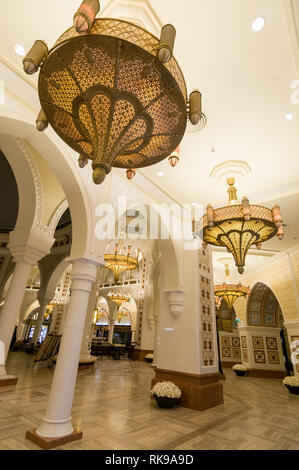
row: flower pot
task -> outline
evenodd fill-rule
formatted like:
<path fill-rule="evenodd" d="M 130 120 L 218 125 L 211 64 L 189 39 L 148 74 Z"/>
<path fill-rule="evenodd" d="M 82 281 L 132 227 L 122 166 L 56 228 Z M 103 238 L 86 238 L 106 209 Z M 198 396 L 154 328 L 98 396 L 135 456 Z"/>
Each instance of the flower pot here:
<path fill-rule="evenodd" d="M 153 358 L 146 358 L 146 362 L 148 363 L 152 363 L 153 362 Z"/>
<path fill-rule="evenodd" d="M 299 395 L 299 386 L 295 386 L 287 385 L 287 384 L 285 385 L 291 394 L 294 394 Z"/>
<path fill-rule="evenodd" d="M 237 376 L 245 376 L 247 372 L 248 371 L 234 370 L 234 372 L 235 372 Z"/>
<path fill-rule="evenodd" d="M 177 401 L 177 398 L 160 397 L 156 395 L 154 395 L 154 397 L 157 403 L 160 408 L 164 408 L 168 409 L 172 408 L 176 405 Z"/>

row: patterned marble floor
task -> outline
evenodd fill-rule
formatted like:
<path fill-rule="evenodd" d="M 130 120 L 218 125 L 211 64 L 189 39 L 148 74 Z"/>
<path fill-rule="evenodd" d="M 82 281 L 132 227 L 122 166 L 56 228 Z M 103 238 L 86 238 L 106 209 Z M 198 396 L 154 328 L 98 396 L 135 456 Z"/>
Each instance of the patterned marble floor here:
<path fill-rule="evenodd" d="M 150 382 L 154 374 L 149 364 L 141 362 L 117 361 L 106 359 L 99 359 L 97 369 L 92 372 L 85 370 L 79 371 L 73 408 L 73 425 L 83 431 L 83 439 L 57 448 L 68 450 L 138 450 L 142 449 L 173 450 L 262 450 L 266 449 L 299 450 L 299 396 L 291 395 L 279 380 L 236 377 L 231 370 L 225 369 L 226 379 L 223 383 L 225 396 L 225 404 L 203 412 L 199 412 L 180 407 L 170 410 L 159 409 L 154 401 L 149 398 Z M 19 379 L 16 387 L 8 387 L 0 389 L 0 450 L 39 449 L 36 445 L 24 438 L 26 430 L 38 427 L 46 408 L 53 372 L 49 368 L 33 369 L 33 356 L 15 352 L 10 354 L 8 360 L 8 373 L 17 375 Z"/>

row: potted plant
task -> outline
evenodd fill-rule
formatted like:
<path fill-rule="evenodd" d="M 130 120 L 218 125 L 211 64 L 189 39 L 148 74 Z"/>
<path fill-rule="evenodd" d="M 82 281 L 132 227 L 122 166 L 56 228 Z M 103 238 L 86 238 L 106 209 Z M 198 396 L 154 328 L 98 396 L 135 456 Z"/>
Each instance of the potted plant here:
<path fill-rule="evenodd" d="M 295 376 L 290 376 L 292 377 L 286 377 L 283 381 L 283 383 L 289 391 L 290 393 L 294 394 L 299 395 L 299 377 Z"/>
<path fill-rule="evenodd" d="M 146 362 L 151 363 L 153 362 L 153 359 L 154 357 L 152 353 L 150 353 L 146 355 L 145 358 Z"/>
<path fill-rule="evenodd" d="M 237 376 L 245 376 L 248 370 L 246 366 L 242 364 L 237 364 L 233 366 L 233 369 Z"/>
<path fill-rule="evenodd" d="M 151 393 L 154 397 L 159 407 L 168 409 L 173 408 L 176 404 L 179 398 L 181 398 L 181 392 L 180 388 L 171 382 L 159 382 L 152 388 Z"/>

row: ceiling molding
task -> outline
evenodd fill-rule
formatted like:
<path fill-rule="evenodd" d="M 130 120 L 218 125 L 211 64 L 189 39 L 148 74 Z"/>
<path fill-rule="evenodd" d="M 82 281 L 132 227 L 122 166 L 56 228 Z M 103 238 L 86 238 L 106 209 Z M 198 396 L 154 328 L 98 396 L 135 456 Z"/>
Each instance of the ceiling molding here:
<path fill-rule="evenodd" d="M 100 15 L 102 17 L 109 17 L 120 18 L 127 21 L 136 23 L 144 28 L 156 36 L 160 37 L 160 32 L 163 25 L 157 14 L 150 4 L 148 0 L 110 0 L 106 6 L 101 10 Z"/>
<path fill-rule="evenodd" d="M 210 176 L 218 181 L 226 180 L 228 178 L 233 177 L 237 177 L 239 176 L 243 178 L 247 176 L 251 173 L 251 169 L 246 161 L 234 160 L 229 160 L 216 165 L 211 172 Z"/>
<path fill-rule="evenodd" d="M 291 46 L 298 75 L 299 75 L 299 5 L 297 0 L 283 0 L 286 21 L 290 39 Z"/>

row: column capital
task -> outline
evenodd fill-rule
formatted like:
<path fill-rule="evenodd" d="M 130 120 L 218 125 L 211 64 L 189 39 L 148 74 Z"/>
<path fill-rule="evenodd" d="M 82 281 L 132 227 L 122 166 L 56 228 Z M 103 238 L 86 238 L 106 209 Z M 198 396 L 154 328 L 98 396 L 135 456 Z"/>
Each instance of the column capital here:
<path fill-rule="evenodd" d="M 10 245 L 9 243 L 8 247 L 13 257 L 13 260 L 15 263 L 22 262 L 32 265 L 36 264 L 38 261 L 48 254 L 48 253 L 37 248 L 29 245 L 24 244 L 16 245 Z"/>
<path fill-rule="evenodd" d="M 96 280 L 97 276 L 97 271 L 100 264 L 92 260 L 84 258 L 80 258 L 72 260 L 73 268 L 71 272 L 72 289 L 88 291 L 89 292 L 91 291 L 92 285 Z"/>
<path fill-rule="evenodd" d="M 17 229 L 11 232 L 9 236 L 9 242 L 8 247 L 13 257 L 15 263 L 23 261 L 31 265 L 35 264 L 41 259 L 50 253 L 51 248 L 55 240 L 47 231 L 35 228 L 29 229 Z"/>

